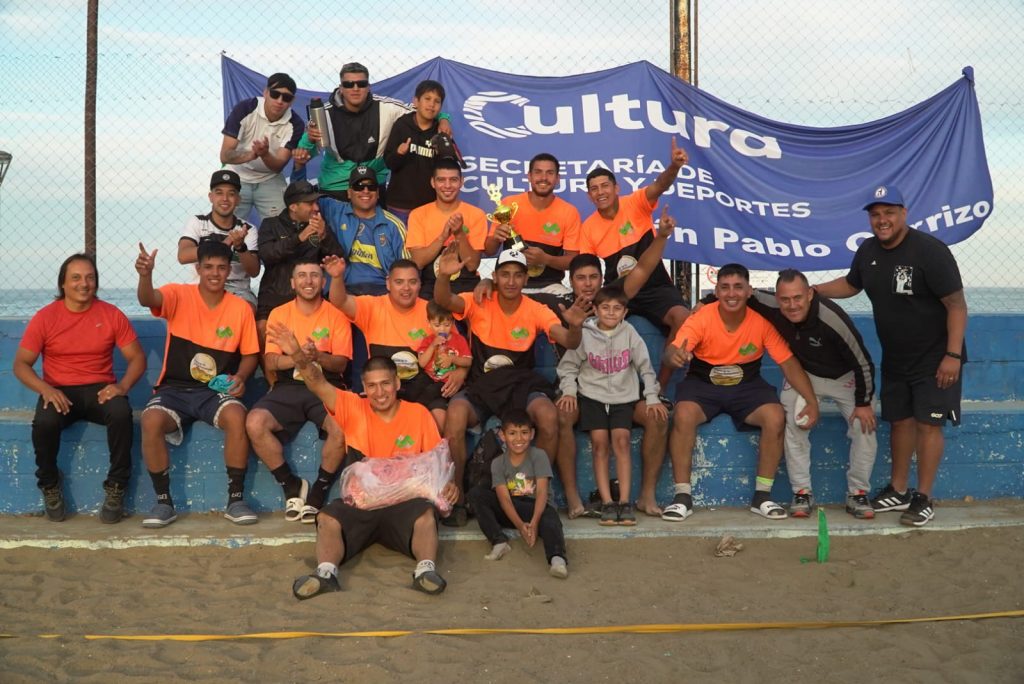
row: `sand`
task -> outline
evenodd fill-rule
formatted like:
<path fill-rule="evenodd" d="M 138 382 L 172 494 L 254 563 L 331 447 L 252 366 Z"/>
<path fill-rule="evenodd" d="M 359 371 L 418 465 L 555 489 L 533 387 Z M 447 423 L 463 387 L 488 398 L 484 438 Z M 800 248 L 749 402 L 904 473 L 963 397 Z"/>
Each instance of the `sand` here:
<path fill-rule="evenodd" d="M 409 589 L 412 561 L 376 546 L 342 569 L 342 592 L 299 603 L 290 594 L 291 579 L 313 568 L 313 544 L 305 543 L 275 547 L 94 550 L 17 549 L 0 551 L 0 632 L 17 636 L 0 640 L 0 682 L 242 681 L 267 682 L 442 682 L 767 682 L 776 679 L 831 682 L 886 680 L 905 682 L 1024 682 L 1024 618 L 827 629 L 662 634 L 443 636 L 419 634 L 395 638 L 312 638 L 256 641 L 160 642 L 86 640 L 83 635 L 224 634 L 290 631 L 422 630 L 463 627 L 574 627 L 660 623 L 714 623 L 882 619 L 980 613 L 1024 609 L 1024 526 L 949 532 L 918 530 L 894 536 L 835 537 L 829 563 L 800 563 L 815 553 L 814 539 L 743 540 L 744 549 L 733 558 L 715 558 L 716 539 L 685 538 L 569 540 L 571 578 L 563 581 L 547 576 L 542 548 L 527 549 L 517 539 L 512 553 L 498 563 L 482 560 L 489 547 L 484 541 L 442 542 L 439 565 L 450 585 L 444 595 L 432 598 Z"/>

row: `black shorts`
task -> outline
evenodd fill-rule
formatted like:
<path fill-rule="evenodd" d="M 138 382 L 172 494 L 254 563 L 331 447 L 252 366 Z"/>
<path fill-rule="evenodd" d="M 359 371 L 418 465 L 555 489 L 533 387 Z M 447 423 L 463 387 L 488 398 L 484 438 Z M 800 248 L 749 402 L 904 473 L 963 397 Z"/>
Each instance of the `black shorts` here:
<path fill-rule="evenodd" d="M 415 499 L 391 506 L 372 510 L 364 510 L 345 504 L 341 498 L 334 500 L 322 509 L 318 515 L 328 515 L 341 523 L 343 541 L 345 550 L 342 562 L 349 560 L 376 543 L 413 558 L 411 543 L 415 521 L 427 510 L 434 510 L 431 502 L 425 499 Z"/>
<path fill-rule="evenodd" d="M 303 384 L 279 381 L 253 406 L 253 410 L 258 409 L 267 410 L 282 427 L 275 435 L 282 442 L 290 441 L 295 437 L 307 421 L 312 422 L 317 428 L 321 440 L 326 439 L 326 434 L 322 427 L 327 417 L 327 411 L 322 401 Z"/>
<path fill-rule="evenodd" d="M 631 429 L 633 424 L 633 415 L 636 403 L 632 402 L 620 404 L 605 404 L 594 400 L 582 395 L 578 395 L 579 418 L 577 427 L 580 431 L 589 432 L 593 430 Z"/>
<path fill-rule="evenodd" d="M 685 303 L 679 290 L 671 284 L 649 286 L 645 285 L 628 303 L 628 314 L 642 316 L 663 331 L 666 327 L 664 319 L 672 308 L 676 306 L 681 306 L 685 308 Z M 609 284 L 621 286 L 625 278 L 619 278 Z"/>
<path fill-rule="evenodd" d="M 759 376 L 749 381 L 730 386 L 714 385 L 689 374 L 685 379 L 676 386 L 676 402 L 687 401 L 697 403 L 701 408 L 708 422 L 721 413 L 725 413 L 730 416 L 736 429 L 742 431 L 751 431 L 761 429 L 745 422 L 746 418 L 763 405 L 770 404 L 780 404 L 776 388 Z"/>
<path fill-rule="evenodd" d="M 448 405 L 448 399 L 442 396 L 443 382 L 434 380 L 422 369 L 418 374 L 407 380 L 402 381 L 398 395 L 401 399 L 420 404 L 431 410 L 436 409 L 446 410 Z"/>
<path fill-rule="evenodd" d="M 881 419 L 890 422 L 902 420 L 912 417 L 918 422 L 942 427 L 949 419 L 955 427 L 961 423 L 961 413 L 960 408 L 963 372 L 956 382 L 946 389 L 938 388 L 934 374 L 912 380 L 904 380 L 889 378 L 883 372 L 880 392 L 881 408 Z"/>

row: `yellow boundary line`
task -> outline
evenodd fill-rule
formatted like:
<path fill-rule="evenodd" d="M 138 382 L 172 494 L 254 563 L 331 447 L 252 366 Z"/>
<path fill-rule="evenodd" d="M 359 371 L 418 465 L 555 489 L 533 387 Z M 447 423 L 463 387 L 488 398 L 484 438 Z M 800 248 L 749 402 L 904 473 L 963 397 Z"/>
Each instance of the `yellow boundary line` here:
<path fill-rule="evenodd" d="M 820 629 L 881 626 L 890 625 L 1024 617 L 1024 610 L 1005 611 L 961 615 L 873 620 L 746 623 L 672 624 L 658 624 L 549 628 L 458 628 L 427 630 L 387 630 L 352 632 L 316 632 L 304 631 L 239 634 L 151 635 L 81 635 L 87 640 L 152 641 L 168 641 L 189 642 L 243 640 L 272 640 L 310 638 L 390 638 L 416 635 L 455 636 L 524 635 L 584 635 L 607 634 L 662 634 L 692 632 L 751 631 L 789 629 Z M 38 634 L 34 638 L 75 638 L 73 635 Z M 33 638 L 32 635 L 0 634 L 0 639 Z"/>

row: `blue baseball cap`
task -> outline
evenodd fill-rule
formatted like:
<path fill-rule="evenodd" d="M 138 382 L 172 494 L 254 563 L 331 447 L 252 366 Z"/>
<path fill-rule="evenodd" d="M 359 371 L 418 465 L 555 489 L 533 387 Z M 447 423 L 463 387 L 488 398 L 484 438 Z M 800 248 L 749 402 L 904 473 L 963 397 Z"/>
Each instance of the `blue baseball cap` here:
<path fill-rule="evenodd" d="M 865 211 L 875 204 L 884 204 L 891 205 L 906 206 L 902 194 L 899 189 L 891 185 L 881 185 L 873 190 L 869 200 L 863 207 Z"/>

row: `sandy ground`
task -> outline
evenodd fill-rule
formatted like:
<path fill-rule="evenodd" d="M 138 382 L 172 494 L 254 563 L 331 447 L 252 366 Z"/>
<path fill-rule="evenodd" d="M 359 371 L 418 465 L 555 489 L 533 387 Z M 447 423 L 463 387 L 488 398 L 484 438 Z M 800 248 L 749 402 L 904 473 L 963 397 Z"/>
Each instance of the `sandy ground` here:
<path fill-rule="evenodd" d="M 442 542 L 440 566 L 450 586 L 441 597 L 428 597 L 410 589 L 412 561 L 376 546 L 342 569 L 342 592 L 299 603 L 290 594 L 291 580 L 314 567 L 312 543 L 272 547 L 52 551 L 28 548 L 0 551 L 0 632 L 16 636 L 0 640 L 0 682 L 230 681 L 313 682 L 473 681 L 478 682 L 763 682 L 778 678 L 847 683 L 882 678 L 903 682 L 1024 682 L 1024 618 L 827 629 L 662 634 L 442 636 L 419 634 L 395 638 L 313 638 L 251 641 L 153 642 L 86 640 L 84 634 L 228 634 L 288 631 L 351 631 L 472 627 L 578 627 L 604 625 L 849 620 L 954 615 L 1024 609 L 1024 526 L 952 532 L 914 531 L 894 536 L 832 537 L 832 559 L 826 564 L 800 563 L 815 553 L 814 539 L 752 540 L 733 559 L 713 556 L 716 540 L 694 538 L 570 540 L 571 577 L 564 581 L 548 577 L 541 548 L 527 549 L 517 540 L 512 554 L 497 562 L 484 561 L 486 542 Z"/>

